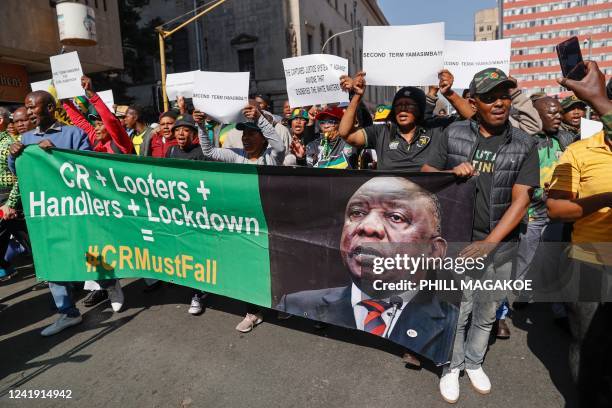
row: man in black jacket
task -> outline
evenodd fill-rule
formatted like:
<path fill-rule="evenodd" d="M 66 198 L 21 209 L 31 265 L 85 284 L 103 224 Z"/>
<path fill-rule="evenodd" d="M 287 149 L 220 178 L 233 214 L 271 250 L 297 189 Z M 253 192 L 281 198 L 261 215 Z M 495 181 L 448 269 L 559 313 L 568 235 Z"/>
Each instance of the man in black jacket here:
<path fill-rule="evenodd" d="M 483 258 L 487 261 L 482 276 L 466 276 L 465 280 L 484 279 L 509 279 L 512 268 L 512 259 L 519 225 L 529 205 L 533 188 L 539 186 L 538 158 L 535 140 L 524 132 L 510 125 L 511 90 L 517 87 L 516 81 L 507 77 L 500 69 L 488 68 L 476 74 L 470 86 L 470 100 L 476 111 L 475 120 L 457 122 L 449 126 L 431 151 L 422 171 L 446 171 L 463 178 L 477 176 L 472 241 L 459 255 L 466 258 Z M 440 383 L 440 392 L 445 400 L 452 403 L 459 399 L 459 371 L 465 369 L 472 384 L 478 392 L 485 394 L 490 392 L 491 384 L 482 366 L 498 304 L 504 295 L 464 290 L 459 316 L 451 364 L 445 368 Z M 466 325 L 471 314 L 471 326 L 466 334 Z"/>

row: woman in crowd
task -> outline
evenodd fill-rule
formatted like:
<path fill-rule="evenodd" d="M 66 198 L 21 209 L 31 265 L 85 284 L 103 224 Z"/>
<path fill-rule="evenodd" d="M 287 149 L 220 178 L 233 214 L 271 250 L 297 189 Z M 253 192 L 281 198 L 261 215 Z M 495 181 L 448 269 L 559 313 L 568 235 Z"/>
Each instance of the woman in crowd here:
<path fill-rule="evenodd" d="M 243 114 L 247 121 L 237 124 L 236 129 L 243 131 L 242 140 L 243 148 L 221 148 L 213 147 L 205 128 L 205 114 L 194 110 L 193 117 L 199 128 L 199 141 L 205 159 L 219 162 L 266 165 L 282 165 L 285 154 L 285 148 L 280 137 L 275 130 L 273 124 L 266 119 L 255 105 L 247 105 L 243 110 Z M 257 325 L 263 321 L 263 316 L 260 308 L 252 304 L 246 303 L 246 317 L 236 326 L 236 330 L 244 333 L 249 332 Z"/>

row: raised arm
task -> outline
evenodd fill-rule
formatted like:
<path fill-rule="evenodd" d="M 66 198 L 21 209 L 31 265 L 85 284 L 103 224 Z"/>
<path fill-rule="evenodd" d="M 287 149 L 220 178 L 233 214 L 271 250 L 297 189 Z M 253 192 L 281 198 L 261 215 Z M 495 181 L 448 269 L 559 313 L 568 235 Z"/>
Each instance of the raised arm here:
<path fill-rule="evenodd" d="M 349 144 L 355 147 L 363 147 L 366 143 L 365 132 L 361 129 L 354 130 L 354 127 L 357 110 L 358 110 L 366 88 L 365 73 L 360 71 L 354 78 L 350 78 L 349 76 L 343 75 L 340 83 L 343 90 L 348 91 L 352 90 L 354 94 L 340 122 L 338 132 L 339 136 Z"/>
<path fill-rule="evenodd" d="M 94 127 L 82 114 L 79 109 L 75 106 L 73 102 L 69 100 L 64 100 L 62 104 L 63 107 L 66 112 L 74 125 L 78 127 L 83 130 L 86 134 L 89 141 L 92 146 L 95 144 L 96 138 L 96 132 Z"/>
<path fill-rule="evenodd" d="M 91 79 L 84 75 L 81 80 L 82 87 L 83 87 L 89 100 L 94 106 L 111 138 L 123 154 L 131 154 L 134 150 L 133 144 L 126 131 L 117 117 L 109 110 L 107 106 L 93 89 Z"/>
<path fill-rule="evenodd" d="M 194 121 L 198 124 L 198 135 L 201 148 L 205 158 L 209 160 L 230 163 L 234 163 L 241 160 L 242 156 L 229 149 L 213 147 L 206 129 L 205 122 L 206 115 L 203 113 L 196 110 L 193 114 Z"/>
<path fill-rule="evenodd" d="M 452 89 L 454 81 L 454 77 L 450 71 L 446 70 L 443 70 L 438 73 L 440 91 L 443 95 L 455 109 L 462 118 L 469 119 L 475 114 L 475 112 L 469 101 L 463 98 Z"/>

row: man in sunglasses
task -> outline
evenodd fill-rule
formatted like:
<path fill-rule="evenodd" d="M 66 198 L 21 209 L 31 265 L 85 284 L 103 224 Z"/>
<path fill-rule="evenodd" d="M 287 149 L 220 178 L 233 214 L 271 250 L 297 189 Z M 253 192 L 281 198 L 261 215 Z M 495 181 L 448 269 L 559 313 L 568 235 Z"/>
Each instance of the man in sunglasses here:
<path fill-rule="evenodd" d="M 477 176 L 472 243 L 461 251 L 460 256 L 467 258 L 485 258 L 485 268 L 479 276 L 466 276 L 465 280 L 486 279 L 510 279 L 519 225 L 525 214 L 530 202 L 533 189 L 539 186 L 539 162 L 535 139 L 519 129 L 512 126 L 509 121 L 511 106 L 511 89 L 517 88 L 517 82 L 498 69 L 489 68 L 476 73 L 470 85 L 470 101 L 477 114 L 470 120 L 457 122 L 447 127 L 431 151 L 423 171 L 443 171 L 452 173 L 461 178 Z M 504 295 L 464 290 L 459 315 L 451 364 L 445 367 L 440 383 L 440 391 L 445 401 L 454 402 L 459 398 L 459 373 L 464 368 L 472 384 L 478 392 L 485 394 L 490 392 L 491 384 L 482 367 L 491 329 L 495 321 L 497 308 Z M 472 316 L 469 331 L 466 324 L 470 315 Z"/>

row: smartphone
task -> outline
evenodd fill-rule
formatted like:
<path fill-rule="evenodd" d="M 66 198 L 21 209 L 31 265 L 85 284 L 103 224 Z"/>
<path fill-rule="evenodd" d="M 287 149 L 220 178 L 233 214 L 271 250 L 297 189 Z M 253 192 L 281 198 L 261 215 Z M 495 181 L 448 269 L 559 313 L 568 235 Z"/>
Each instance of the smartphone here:
<path fill-rule="evenodd" d="M 586 67 L 583 60 L 581 52 L 578 38 L 575 36 L 557 45 L 556 48 L 563 76 L 566 78 L 574 80 L 582 80 L 586 75 Z"/>

